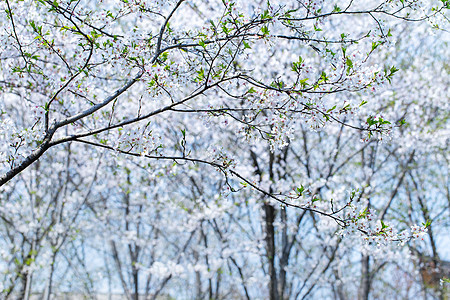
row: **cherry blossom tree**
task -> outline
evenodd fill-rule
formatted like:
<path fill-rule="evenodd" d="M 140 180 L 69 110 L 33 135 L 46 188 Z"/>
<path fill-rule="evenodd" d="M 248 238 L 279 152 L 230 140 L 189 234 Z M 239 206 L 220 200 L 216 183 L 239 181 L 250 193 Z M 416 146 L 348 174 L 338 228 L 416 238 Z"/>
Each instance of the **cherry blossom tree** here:
<path fill-rule="evenodd" d="M 6 1 L 2 3 L 1 61 L 0 178 L 2 234 L 0 242 L 5 245 L 0 266 L 6 271 L 2 295 L 28 299 L 35 291 L 50 300 L 51 295 L 66 290 L 92 296 L 101 291 L 120 291 L 127 299 L 154 298 L 163 295 L 190 298 L 262 298 L 279 299 L 324 297 L 368 299 L 383 288 L 395 295 L 405 292 L 406 287 L 383 287 L 383 276 L 393 270 L 406 275 L 432 261 L 438 279 L 445 273 L 439 247 L 443 242 L 436 239 L 448 225 L 448 172 L 442 165 L 447 145 L 448 70 L 445 41 L 448 1 L 248 1 L 45 1 Z M 444 288 L 428 289 L 426 281 L 413 276 L 411 291 L 443 298 Z M 347 285 L 356 278 L 360 281 L 356 291 Z M 415 255 L 418 267 L 410 263 Z M 397 269 L 401 261 L 409 266 Z M 77 277 L 79 284 L 67 284 Z"/>

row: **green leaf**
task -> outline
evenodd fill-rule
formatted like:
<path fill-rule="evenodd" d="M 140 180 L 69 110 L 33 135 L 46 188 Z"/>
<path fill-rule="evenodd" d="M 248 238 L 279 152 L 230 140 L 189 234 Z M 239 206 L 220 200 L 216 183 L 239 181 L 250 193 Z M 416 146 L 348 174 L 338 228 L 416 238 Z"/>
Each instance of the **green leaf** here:
<path fill-rule="evenodd" d="M 327 114 L 328 113 L 332 111 L 336 108 L 336 105 L 331 108 L 327 110 Z"/>
<path fill-rule="evenodd" d="M 228 29 L 225 24 L 223 26 L 222 24 L 222 29 L 225 34 L 228 34 L 231 30 L 232 29 Z"/>
<path fill-rule="evenodd" d="M 203 80 L 205 76 L 204 71 L 204 69 L 202 68 L 198 71 L 197 72 L 198 76 L 197 76 L 196 80 L 199 82 Z"/>
<path fill-rule="evenodd" d="M 303 185 L 300 186 L 302 187 L 297 187 L 296 191 L 298 196 L 302 196 L 303 193 L 305 189 Z"/>
<path fill-rule="evenodd" d="M 392 36 L 391 31 L 389 28 L 387 35 L 389 37 L 391 37 Z"/>
<path fill-rule="evenodd" d="M 263 34 L 264 35 L 269 35 L 270 33 L 270 32 L 267 26 L 263 26 L 261 29 L 261 31 Z"/>
<path fill-rule="evenodd" d="M 372 116 L 371 116 L 369 117 L 368 117 L 366 121 L 369 126 L 371 126 L 377 123 L 378 122 L 374 121 Z"/>
<path fill-rule="evenodd" d="M 346 60 L 346 64 L 349 68 L 353 68 L 353 63 L 348 57 Z"/>
<path fill-rule="evenodd" d="M 372 42 L 372 51 L 376 49 L 380 44 L 379 42 Z"/>
<path fill-rule="evenodd" d="M 390 70 L 391 73 L 389 74 L 392 75 L 398 71 L 400 70 L 394 66 L 392 66 Z"/>
<path fill-rule="evenodd" d="M 302 88 L 306 88 L 309 84 L 306 82 L 310 79 L 307 78 L 305 78 L 299 81 L 300 85 L 301 83 Z"/>
<path fill-rule="evenodd" d="M 426 222 L 425 222 L 421 224 L 425 227 L 429 227 L 431 224 L 433 222 L 429 219 L 427 219 Z"/>
<path fill-rule="evenodd" d="M 262 20 L 269 19 L 273 18 L 271 17 L 268 10 L 266 10 L 262 13 L 261 18 Z"/>

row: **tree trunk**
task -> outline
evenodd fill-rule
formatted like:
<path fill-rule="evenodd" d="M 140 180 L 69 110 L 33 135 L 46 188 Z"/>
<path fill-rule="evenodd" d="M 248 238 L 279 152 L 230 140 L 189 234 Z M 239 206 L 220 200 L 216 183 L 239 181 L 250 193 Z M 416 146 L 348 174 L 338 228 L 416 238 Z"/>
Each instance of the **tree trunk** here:
<path fill-rule="evenodd" d="M 275 266 L 275 239 L 274 228 L 273 224 L 275 217 L 275 210 L 273 206 L 268 203 L 264 204 L 266 233 L 266 251 L 269 267 L 269 274 L 270 278 L 269 285 L 269 300 L 279 300 L 278 292 L 277 285 L 278 287 L 277 280 L 277 276 Z"/>
<path fill-rule="evenodd" d="M 371 286 L 370 264 L 370 257 L 364 255 L 361 260 L 361 279 L 358 296 L 358 300 L 368 300 Z"/>
<path fill-rule="evenodd" d="M 281 243 L 282 243 L 281 247 L 282 251 L 281 256 L 279 263 L 279 268 L 280 268 L 278 281 L 278 285 L 280 300 L 285 298 L 284 293 L 285 295 L 286 283 L 286 272 L 285 268 L 287 267 L 289 259 L 290 249 L 288 240 L 287 223 L 287 216 L 286 209 L 281 209 L 280 214 L 283 228 L 282 231 L 282 239 Z"/>

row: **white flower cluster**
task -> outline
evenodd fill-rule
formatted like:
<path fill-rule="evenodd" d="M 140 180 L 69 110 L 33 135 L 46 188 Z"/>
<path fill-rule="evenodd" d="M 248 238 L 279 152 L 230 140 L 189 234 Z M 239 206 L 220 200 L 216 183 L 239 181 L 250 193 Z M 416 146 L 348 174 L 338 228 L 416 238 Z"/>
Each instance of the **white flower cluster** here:
<path fill-rule="evenodd" d="M 11 167 L 20 163 L 37 147 L 39 142 L 42 141 L 44 134 L 41 128 L 37 126 L 31 129 L 27 128 L 21 130 L 17 128 L 12 120 L 7 116 L 3 115 L 0 121 L 0 170 L 5 171 Z M 35 118 L 39 116 L 39 114 L 35 114 Z"/>
<path fill-rule="evenodd" d="M 210 146 L 207 150 L 207 156 L 210 162 L 212 162 L 220 166 L 222 170 L 225 169 L 232 167 L 235 167 L 235 160 L 231 155 L 226 153 L 223 147 L 214 146 Z"/>
<path fill-rule="evenodd" d="M 348 207 L 349 208 L 345 215 L 346 224 L 340 233 L 342 235 L 352 235 L 361 236 L 366 242 L 368 244 L 380 246 L 381 245 L 387 245 L 393 242 L 396 242 L 403 246 L 409 240 L 422 238 L 427 233 L 427 226 L 421 226 L 413 225 L 410 229 L 399 232 L 390 224 L 376 219 L 371 210 L 366 208 L 358 210 L 355 205 L 350 204 Z"/>
<path fill-rule="evenodd" d="M 304 5 L 310 10 L 315 13 L 317 13 L 319 9 L 321 9 L 324 3 L 324 1 L 322 0 L 306 0 L 305 2 L 304 0 Z"/>
<path fill-rule="evenodd" d="M 142 155 L 146 155 L 158 153 L 161 147 L 160 141 L 160 137 L 154 135 L 151 130 L 146 127 L 143 128 L 139 127 L 131 128 L 125 129 L 125 132 L 121 132 L 119 139 L 116 142 L 115 148 L 118 150 L 128 152 L 138 153 Z"/>

